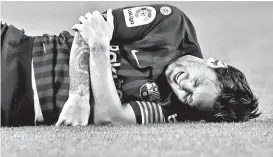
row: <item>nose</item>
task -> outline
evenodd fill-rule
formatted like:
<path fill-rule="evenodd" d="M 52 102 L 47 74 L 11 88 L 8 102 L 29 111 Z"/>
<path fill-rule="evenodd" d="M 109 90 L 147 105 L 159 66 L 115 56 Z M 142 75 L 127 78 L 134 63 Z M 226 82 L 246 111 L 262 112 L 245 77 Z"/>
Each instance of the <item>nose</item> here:
<path fill-rule="evenodd" d="M 182 88 L 182 90 L 186 91 L 188 93 L 193 93 L 194 90 L 193 85 L 192 83 L 185 83 Z"/>

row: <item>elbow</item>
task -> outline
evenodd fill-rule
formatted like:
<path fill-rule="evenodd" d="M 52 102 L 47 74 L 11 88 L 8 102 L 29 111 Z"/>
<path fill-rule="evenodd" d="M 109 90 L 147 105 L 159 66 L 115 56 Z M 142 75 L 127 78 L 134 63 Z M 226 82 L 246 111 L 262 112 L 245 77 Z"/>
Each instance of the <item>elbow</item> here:
<path fill-rule="evenodd" d="M 96 108 L 96 106 L 95 105 L 94 114 L 94 124 L 97 125 L 121 125 L 136 124 L 136 120 L 135 115 L 133 110 L 129 105 L 125 105 L 125 106 L 120 105 L 119 107 L 114 106 L 107 108 L 109 109 L 101 108 Z"/>
<path fill-rule="evenodd" d="M 123 116 L 111 116 L 113 117 L 108 116 L 106 117 L 100 117 L 94 118 L 94 124 L 97 125 L 122 125 L 135 124 L 135 121 L 133 120 L 128 120 L 128 118 L 126 118 Z"/>
<path fill-rule="evenodd" d="M 104 126 L 105 125 L 109 125 L 113 124 L 111 121 L 107 120 L 101 120 L 97 121 L 94 121 L 94 124 L 97 125 Z"/>
<path fill-rule="evenodd" d="M 106 125 L 118 125 L 123 124 L 123 121 L 122 120 L 118 118 L 118 120 L 116 117 L 104 116 L 98 116 L 95 118 L 94 116 L 94 124 L 97 125 L 103 126 Z"/>
<path fill-rule="evenodd" d="M 94 119 L 94 124 L 97 125 L 111 125 L 113 122 L 112 118 L 111 118 L 108 116 L 95 116 Z"/>

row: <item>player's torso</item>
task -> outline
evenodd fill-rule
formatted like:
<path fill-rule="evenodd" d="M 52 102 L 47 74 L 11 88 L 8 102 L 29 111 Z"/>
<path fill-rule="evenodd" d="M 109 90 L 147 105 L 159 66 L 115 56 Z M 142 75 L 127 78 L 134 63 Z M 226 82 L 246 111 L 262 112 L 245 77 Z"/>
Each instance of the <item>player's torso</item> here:
<path fill-rule="evenodd" d="M 136 100 L 140 101 L 141 100 L 146 101 L 157 102 L 161 99 L 159 89 L 159 84 L 156 84 L 157 77 L 162 76 L 163 68 L 166 63 L 162 62 L 162 58 L 160 55 L 160 51 L 157 53 L 147 51 L 143 52 L 136 49 L 131 49 L 131 45 L 122 45 L 120 46 L 111 46 L 110 53 L 110 59 L 112 66 L 112 72 L 114 81 L 116 85 L 117 90 L 121 100 L 124 102 L 129 101 Z M 162 83 L 167 83 L 166 81 Z"/>

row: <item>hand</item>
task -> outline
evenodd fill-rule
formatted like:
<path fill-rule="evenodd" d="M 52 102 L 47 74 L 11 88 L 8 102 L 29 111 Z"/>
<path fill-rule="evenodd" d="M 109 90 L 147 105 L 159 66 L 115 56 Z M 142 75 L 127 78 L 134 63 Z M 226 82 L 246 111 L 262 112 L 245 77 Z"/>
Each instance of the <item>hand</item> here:
<path fill-rule="evenodd" d="M 78 126 L 78 125 L 82 126 L 86 126 L 88 123 L 89 118 L 90 114 L 89 95 L 89 94 L 83 96 L 78 94 L 72 93 L 74 94 L 70 94 L 69 97 L 64 106 L 58 120 L 56 124 L 56 126 L 67 125 Z M 87 103 L 82 103 L 84 102 L 89 102 Z"/>
<path fill-rule="evenodd" d="M 94 11 L 93 14 L 89 13 L 86 13 L 84 18 L 84 16 L 79 17 L 79 22 L 80 20 L 81 24 L 76 24 L 71 28 L 78 31 L 80 31 L 79 32 L 83 38 L 88 44 L 91 47 L 96 45 L 97 43 L 102 44 L 107 44 L 109 45 L 112 38 L 113 33 L 114 29 L 114 20 L 111 9 L 108 9 L 107 14 L 107 21 L 105 21 L 101 14 L 97 11 Z"/>

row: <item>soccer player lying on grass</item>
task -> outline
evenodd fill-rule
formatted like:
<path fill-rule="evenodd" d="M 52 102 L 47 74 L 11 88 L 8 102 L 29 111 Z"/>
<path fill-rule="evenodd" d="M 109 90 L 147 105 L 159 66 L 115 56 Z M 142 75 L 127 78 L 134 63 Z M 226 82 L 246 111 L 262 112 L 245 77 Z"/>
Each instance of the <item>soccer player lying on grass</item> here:
<path fill-rule="evenodd" d="M 81 24 L 75 24 L 72 28 L 78 31 L 89 46 L 90 52 L 89 62 L 90 74 L 90 78 L 94 103 L 94 124 L 142 124 L 183 121 L 185 114 L 183 110 L 183 106 L 189 106 L 200 112 L 194 116 L 199 116 L 198 118 L 210 121 L 246 121 L 259 116 L 257 99 L 252 93 L 243 73 L 235 68 L 224 63 L 218 60 L 210 59 L 206 60 L 190 55 L 179 55 L 169 61 L 163 71 L 163 77 L 166 82 L 158 85 L 160 91 L 166 90 L 167 96 L 165 101 L 155 101 L 133 100 L 125 102 L 121 101 L 112 76 L 112 68 L 110 56 L 110 42 L 112 38 L 114 29 L 113 18 L 109 10 L 106 22 L 99 12 L 96 11 L 92 13 L 88 13 L 84 16 L 80 17 Z M 79 85 L 78 94 L 71 94 L 62 111 L 56 125 L 70 125 L 74 126 L 83 124 L 86 125 L 90 109 L 89 105 L 84 103 L 81 99 L 85 99 L 84 94 Z M 158 89 L 150 88 L 151 91 L 145 91 L 148 93 Z M 76 34 L 79 38 L 74 40 L 83 40 Z M 167 86 L 171 87 L 169 92 Z M 86 99 L 90 98 L 88 93 Z M 140 68 L 142 63 L 138 63 Z"/>
<path fill-rule="evenodd" d="M 100 37 L 103 42 L 98 44 L 103 46 L 111 44 L 110 50 L 106 49 L 111 58 L 105 59 L 105 56 L 94 56 L 90 61 L 91 66 L 89 71 L 89 54 L 93 54 L 92 48 L 99 46 L 91 43 L 83 41 L 95 37 L 83 35 L 84 39 L 75 32 L 75 39 L 67 32 L 63 32 L 58 36 L 47 35 L 31 37 L 25 35 L 23 31 L 19 30 L 12 26 L 1 25 L 1 84 L 2 88 L 1 97 L 1 119 L 2 125 L 33 125 L 37 123 L 50 125 L 56 123 L 59 117 L 59 124 L 85 125 L 89 122 L 93 122 L 92 118 L 97 116 L 92 115 L 94 106 L 95 114 L 107 119 L 107 116 L 102 116 L 108 113 L 109 106 L 98 105 L 100 101 L 106 103 L 111 102 L 113 107 L 117 108 L 123 104 L 131 117 L 136 116 L 137 123 L 163 122 L 163 113 L 166 120 L 170 119 L 164 114 L 171 115 L 178 120 L 198 120 L 202 119 L 215 121 L 219 120 L 234 121 L 245 121 L 258 116 L 257 110 L 258 106 L 257 99 L 252 93 L 242 73 L 233 67 L 225 65 L 221 62 L 213 60 L 204 61 L 198 42 L 194 28 L 188 17 L 175 6 L 158 4 L 154 5 L 120 8 L 113 10 L 112 14 L 106 15 L 112 20 L 111 25 L 113 32 L 109 34 L 108 26 L 103 25 L 98 32 L 104 34 L 108 31 L 109 38 Z M 104 63 L 110 59 L 112 78 L 103 75 L 109 71 L 108 63 Z M 103 84 L 93 82 L 91 77 L 98 77 Z M 140 113 L 153 115 L 153 118 L 144 115 L 139 120 Z M 94 91 L 95 100 L 89 87 L 90 82 Z M 127 115 L 117 111 L 116 116 Z M 112 82 L 117 90 L 113 91 Z M 94 75 L 89 76 L 91 71 L 94 71 Z M 106 95 L 99 101 L 98 97 Z M 97 25 L 89 25 L 90 29 Z M 80 22 L 86 19 L 82 16 Z M 115 99 L 118 93 L 119 100 Z M 98 90 L 98 86 L 104 87 Z M 100 110 L 103 106 L 106 110 Z M 112 119 L 108 117 L 109 122 Z M 96 105 L 92 106 L 95 101 Z"/>

